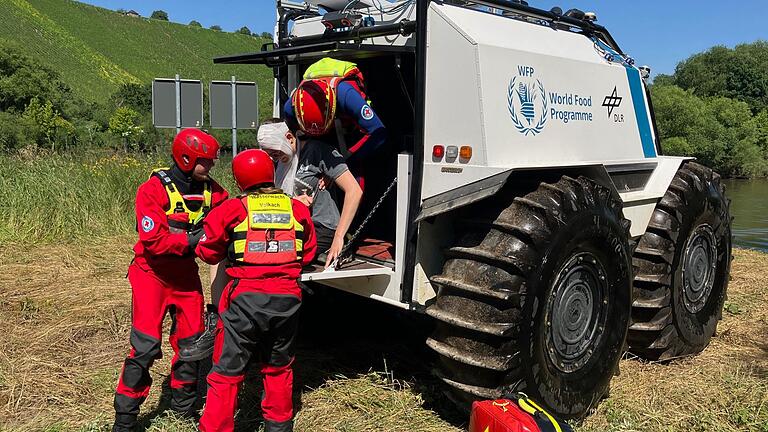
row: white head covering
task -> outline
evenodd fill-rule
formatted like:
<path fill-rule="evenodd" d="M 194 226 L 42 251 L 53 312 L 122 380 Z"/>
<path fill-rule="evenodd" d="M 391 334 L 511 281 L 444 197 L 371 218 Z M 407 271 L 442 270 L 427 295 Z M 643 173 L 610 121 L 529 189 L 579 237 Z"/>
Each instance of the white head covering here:
<path fill-rule="evenodd" d="M 290 132 L 285 122 L 262 124 L 259 128 L 257 134 L 257 140 L 261 148 L 283 152 L 290 157 L 290 161 L 286 164 L 278 160 L 275 176 L 275 182 L 276 186 L 282 189 L 287 195 L 293 195 L 295 174 L 298 168 L 298 155 L 293 149 L 285 134 Z"/>

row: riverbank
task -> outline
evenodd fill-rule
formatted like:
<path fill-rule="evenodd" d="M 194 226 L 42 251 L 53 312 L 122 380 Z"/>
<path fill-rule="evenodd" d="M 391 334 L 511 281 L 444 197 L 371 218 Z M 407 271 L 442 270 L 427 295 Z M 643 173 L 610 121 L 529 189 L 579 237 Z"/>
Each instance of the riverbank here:
<path fill-rule="evenodd" d="M 133 237 L 125 236 L 87 245 L 62 244 L 30 248 L 5 245 L 0 250 L 0 429 L 5 432 L 38 431 L 107 431 L 111 419 L 113 390 L 127 346 L 130 318 L 130 288 L 124 277 Z M 613 380 L 611 394 L 578 431 L 768 431 L 768 300 L 765 295 L 768 278 L 768 254 L 736 249 L 726 309 L 716 337 L 702 355 L 665 364 L 648 363 L 627 357 L 621 364 L 621 375 Z M 325 304 L 321 314 L 306 313 L 296 368 L 297 431 L 461 431 L 467 419 L 451 410 L 429 373 L 417 335 L 391 330 L 393 310 L 358 298 L 344 298 Z M 143 408 L 143 424 L 152 432 L 194 431 L 194 427 L 162 413 L 170 352 L 166 343 L 163 359 L 153 368 L 153 392 Z M 239 421 L 242 428 L 258 426 L 259 380 L 254 376 L 246 388 Z"/>
<path fill-rule="evenodd" d="M 726 195 L 731 201 L 731 214 L 734 218 L 732 229 L 734 237 L 734 244 L 739 246 L 768 252 L 768 198 L 768 179 L 739 179 L 733 179 L 725 180 Z"/>

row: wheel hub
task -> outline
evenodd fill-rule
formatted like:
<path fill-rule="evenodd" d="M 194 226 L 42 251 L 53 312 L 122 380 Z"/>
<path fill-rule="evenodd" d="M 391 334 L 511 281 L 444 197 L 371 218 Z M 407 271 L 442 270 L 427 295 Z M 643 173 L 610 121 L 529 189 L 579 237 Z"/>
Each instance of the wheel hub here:
<path fill-rule="evenodd" d="M 552 295 L 548 301 L 545 314 L 546 324 L 546 349 L 552 363 L 563 372 L 572 372 L 584 366 L 591 357 L 602 336 L 605 326 L 606 312 L 608 303 L 606 274 L 602 264 L 592 253 L 582 252 L 573 256 L 559 271 L 554 283 Z"/>
<path fill-rule="evenodd" d="M 703 309 L 708 299 L 714 285 L 717 255 L 715 235 L 711 227 L 707 224 L 703 224 L 694 229 L 688 239 L 684 251 L 682 273 L 684 292 L 684 306 L 691 313 L 697 313 Z"/>

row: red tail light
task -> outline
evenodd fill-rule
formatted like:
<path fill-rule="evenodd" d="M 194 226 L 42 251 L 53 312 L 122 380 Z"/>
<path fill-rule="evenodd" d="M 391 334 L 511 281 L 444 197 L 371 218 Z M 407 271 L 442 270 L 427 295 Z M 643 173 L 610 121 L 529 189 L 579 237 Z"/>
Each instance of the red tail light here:
<path fill-rule="evenodd" d="M 445 147 L 441 145 L 434 145 L 433 148 L 432 155 L 434 159 L 442 160 L 445 154 Z"/>

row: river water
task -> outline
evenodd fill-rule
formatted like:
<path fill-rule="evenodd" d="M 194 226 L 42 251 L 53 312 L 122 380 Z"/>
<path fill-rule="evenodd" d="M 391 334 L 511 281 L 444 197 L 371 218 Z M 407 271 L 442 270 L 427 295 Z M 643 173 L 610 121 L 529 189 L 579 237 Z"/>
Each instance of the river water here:
<path fill-rule="evenodd" d="M 735 217 L 732 228 L 734 237 L 734 246 L 756 249 L 768 252 L 768 180 L 764 179 L 757 180 L 725 180 L 726 196 L 732 200 L 731 207 L 731 214 Z"/>

